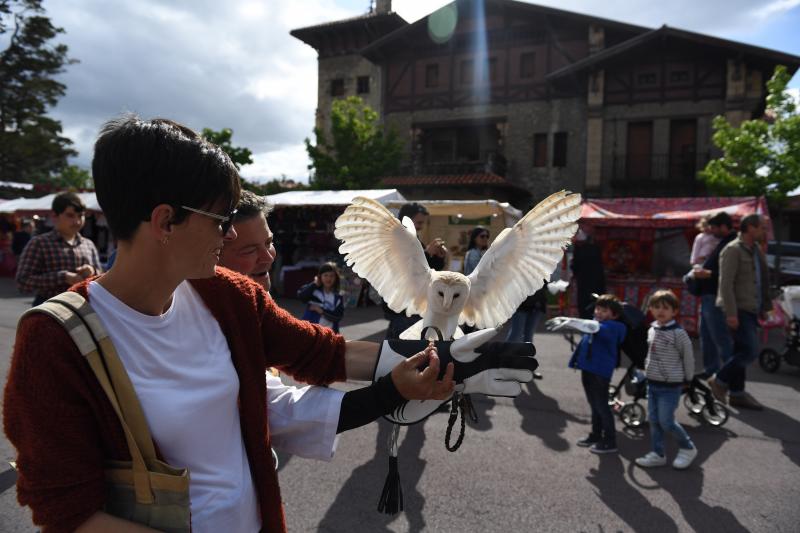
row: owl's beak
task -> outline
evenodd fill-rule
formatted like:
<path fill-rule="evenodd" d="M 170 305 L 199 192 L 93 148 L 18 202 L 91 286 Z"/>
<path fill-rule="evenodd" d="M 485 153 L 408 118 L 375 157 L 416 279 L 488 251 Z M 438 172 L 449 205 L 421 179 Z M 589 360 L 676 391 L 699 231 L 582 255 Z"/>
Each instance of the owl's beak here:
<path fill-rule="evenodd" d="M 449 291 L 445 291 L 445 296 L 444 294 L 442 305 L 445 310 L 449 310 L 452 304 L 453 298 L 453 294 Z"/>

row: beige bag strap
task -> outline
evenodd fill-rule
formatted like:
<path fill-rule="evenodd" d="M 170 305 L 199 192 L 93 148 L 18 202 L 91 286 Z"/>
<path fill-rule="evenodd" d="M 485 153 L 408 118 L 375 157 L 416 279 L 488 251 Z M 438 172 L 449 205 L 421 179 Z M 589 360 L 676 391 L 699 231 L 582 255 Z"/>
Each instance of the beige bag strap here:
<path fill-rule="evenodd" d="M 36 312 L 47 314 L 57 320 L 69 333 L 82 355 L 86 357 L 89 364 L 118 416 L 125 435 L 132 461 L 134 484 L 137 502 L 151 505 L 154 501 L 146 460 L 156 460 L 153 443 L 139 402 L 128 376 L 117 355 L 110 338 L 92 309 L 84 298 L 75 292 L 65 292 L 26 312 L 23 317 Z M 110 380 L 103 359 L 109 367 L 109 372 L 113 375 Z M 127 421 L 134 421 L 130 428 Z"/>

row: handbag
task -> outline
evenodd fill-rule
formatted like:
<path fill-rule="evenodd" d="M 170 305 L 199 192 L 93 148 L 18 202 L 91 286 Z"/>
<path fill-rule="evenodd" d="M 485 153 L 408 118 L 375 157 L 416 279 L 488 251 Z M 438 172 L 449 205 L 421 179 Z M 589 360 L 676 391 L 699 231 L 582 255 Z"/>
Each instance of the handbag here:
<path fill-rule="evenodd" d="M 702 296 L 702 288 L 703 280 L 698 279 L 693 276 L 691 271 L 685 275 L 684 275 L 682 279 L 686 286 L 689 293 L 694 296 Z"/>
<path fill-rule="evenodd" d="M 89 303 L 79 293 L 67 291 L 56 296 L 26 312 L 24 316 L 30 313 L 44 313 L 54 318 L 65 328 L 81 353 L 86 359 L 120 420 L 132 460 L 128 461 L 106 460 L 104 467 L 106 490 L 105 512 L 119 518 L 171 533 L 190 532 L 189 472 L 187 468 L 176 468 L 158 459 L 148 425 L 132 384 L 107 332 Z"/>

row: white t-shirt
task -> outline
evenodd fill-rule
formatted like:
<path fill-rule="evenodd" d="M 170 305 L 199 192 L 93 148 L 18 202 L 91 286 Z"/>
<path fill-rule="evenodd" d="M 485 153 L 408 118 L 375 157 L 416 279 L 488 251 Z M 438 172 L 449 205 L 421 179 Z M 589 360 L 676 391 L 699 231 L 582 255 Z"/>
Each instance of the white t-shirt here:
<path fill-rule="evenodd" d="M 155 442 L 167 462 L 176 467 L 189 467 L 192 528 L 194 532 L 255 532 L 261 527 L 257 498 L 242 437 L 238 406 L 239 382 L 227 343 L 218 323 L 190 284 L 185 281 L 175 290 L 170 308 L 160 316 L 144 315 L 128 307 L 95 282 L 89 284 L 90 302 L 110 336 L 135 389 Z"/>
<path fill-rule="evenodd" d="M 302 388 L 287 386 L 277 377 L 268 372 L 266 376 L 269 427 L 272 447 L 277 450 L 304 458 L 330 461 L 336 450 L 338 421 L 344 392 L 332 388 L 307 386 Z"/>

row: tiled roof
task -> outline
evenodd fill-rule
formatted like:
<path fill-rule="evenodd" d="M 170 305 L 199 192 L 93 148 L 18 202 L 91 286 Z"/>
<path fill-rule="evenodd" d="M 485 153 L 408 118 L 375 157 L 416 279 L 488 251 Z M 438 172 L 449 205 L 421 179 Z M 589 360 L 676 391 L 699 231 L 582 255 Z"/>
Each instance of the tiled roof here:
<path fill-rule="evenodd" d="M 385 186 L 399 187 L 406 186 L 422 186 L 477 185 L 493 185 L 518 187 L 502 177 L 492 173 L 474 173 L 472 174 L 446 175 L 399 176 L 391 176 L 383 178 L 382 183 Z"/>
<path fill-rule="evenodd" d="M 405 24 L 405 20 L 395 13 L 385 13 L 369 12 L 367 13 L 343 19 L 323 23 L 311 26 L 295 29 L 290 32 L 292 34 L 301 33 L 353 23 L 364 21 L 381 20 L 398 20 Z"/>

